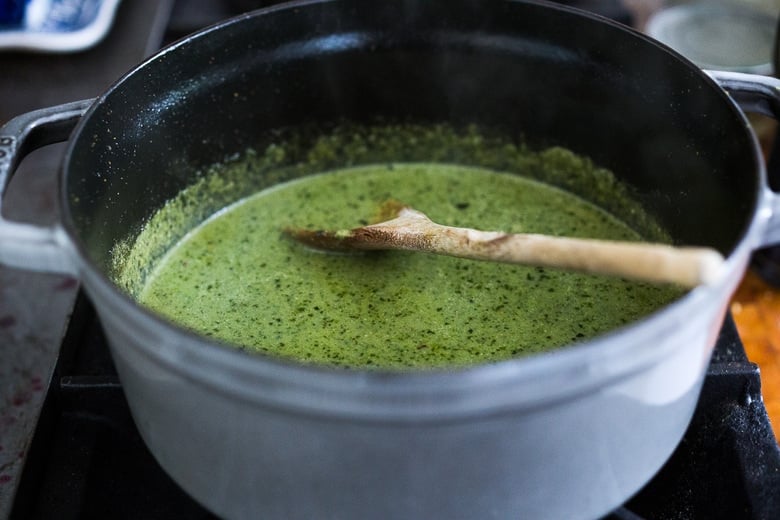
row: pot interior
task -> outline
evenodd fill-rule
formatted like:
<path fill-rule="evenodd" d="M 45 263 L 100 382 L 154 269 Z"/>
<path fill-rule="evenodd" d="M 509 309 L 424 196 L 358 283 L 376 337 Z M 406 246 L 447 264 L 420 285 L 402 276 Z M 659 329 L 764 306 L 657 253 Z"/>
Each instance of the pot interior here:
<path fill-rule="evenodd" d="M 64 189 L 66 222 L 90 260 L 100 271 L 110 272 L 114 246 L 136 235 L 157 209 L 200 177 L 209 166 L 252 148 L 260 150 L 301 129 L 329 129 L 346 124 L 403 123 L 417 125 L 445 124 L 456 129 L 476 125 L 513 142 L 536 148 L 560 146 L 591 159 L 594 164 L 612 170 L 677 243 L 714 246 L 726 255 L 734 249 L 752 220 L 760 182 L 754 146 L 741 114 L 699 70 L 659 45 L 621 26 L 553 5 L 514 1 L 454 2 L 444 0 L 427 2 L 395 1 L 369 5 L 359 1 L 304 2 L 256 12 L 191 37 L 163 51 L 121 80 L 97 102 L 75 132 L 66 160 Z"/>

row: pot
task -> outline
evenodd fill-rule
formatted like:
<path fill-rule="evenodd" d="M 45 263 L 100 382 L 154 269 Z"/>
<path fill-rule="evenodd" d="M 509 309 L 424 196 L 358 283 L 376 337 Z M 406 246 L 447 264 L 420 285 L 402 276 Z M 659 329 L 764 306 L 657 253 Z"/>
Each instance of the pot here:
<path fill-rule="evenodd" d="M 648 482 L 676 448 L 692 417 L 711 352 L 730 298 L 754 249 L 780 240 L 779 197 L 769 190 L 757 142 L 734 98 L 752 109 L 778 114 L 780 81 L 737 74 L 716 75 L 721 84 L 663 45 L 616 23 L 557 5 L 530 1 L 450 2 L 327 0 L 288 3 L 232 19 L 173 44 L 131 71 L 100 97 L 19 116 L 0 130 L 0 185 L 4 187 L 24 153 L 48 142 L 70 140 L 60 174 L 61 221 L 48 228 L 0 221 L 0 261 L 20 268 L 75 273 L 96 308 L 137 427 L 157 461 L 190 495 L 216 514 L 228 518 L 595 518 L 610 512 Z M 276 129 L 307 123 L 399 117 L 410 121 L 475 123 L 526 137 L 532 145 L 562 145 L 617 173 L 680 244 L 715 246 L 728 259 L 718 282 L 695 290 L 647 318 L 593 340 L 540 355 L 450 371 L 411 372 L 353 371 L 304 366 L 244 353 L 183 330 L 139 306 L 113 283 L 109 275 L 112 246 L 137 232 L 158 207 L 196 179 L 199 169 L 252 146 Z"/>

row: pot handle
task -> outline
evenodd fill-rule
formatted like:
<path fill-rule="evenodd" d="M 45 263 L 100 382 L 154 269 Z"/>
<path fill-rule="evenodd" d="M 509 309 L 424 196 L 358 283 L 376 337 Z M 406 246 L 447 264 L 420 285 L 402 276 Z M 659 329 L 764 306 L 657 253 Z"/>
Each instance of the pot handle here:
<path fill-rule="evenodd" d="M 704 71 L 711 77 L 725 90 L 726 90 L 745 112 L 758 113 L 780 120 L 780 80 L 773 77 L 744 73 L 721 71 Z"/>
<path fill-rule="evenodd" d="M 7 122 L 0 130 L 0 263 L 6 266 L 28 270 L 72 274 L 76 274 L 75 257 L 70 251 L 72 245 L 61 225 L 41 226 L 7 220 L 2 214 L 2 205 L 7 187 L 18 165 L 27 154 L 46 145 L 67 140 L 76 124 L 93 101 L 89 99 L 38 110 L 23 114 Z"/>
<path fill-rule="evenodd" d="M 743 111 L 765 115 L 780 121 L 780 80 L 772 77 L 744 73 L 720 71 L 704 71 L 711 77 L 735 100 Z M 768 185 L 764 188 L 765 206 L 771 211 L 766 215 L 767 221 L 765 229 L 757 248 L 774 245 L 780 243 L 780 194 L 773 192 Z M 774 153 L 780 153 L 780 150 L 775 150 Z"/>

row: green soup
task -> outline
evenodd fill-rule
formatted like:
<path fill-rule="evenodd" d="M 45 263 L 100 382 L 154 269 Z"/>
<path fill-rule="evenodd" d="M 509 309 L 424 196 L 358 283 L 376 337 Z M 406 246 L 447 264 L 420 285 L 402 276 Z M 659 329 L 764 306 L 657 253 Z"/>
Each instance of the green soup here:
<path fill-rule="evenodd" d="M 393 197 L 424 212 L 438 223 L 484 229 L 625 240 L 641 239 L 634 230 L 597 207 L 565 191 L 521 176 L 479 168 L 440 164 L 402 163 L 361 166 L 300 178 L 265 189 L 216 213 L 189 233 L 154 265 L 137 296 L 140 302 L 177 323 L 240 348 L 304 362 L 358 368 L 394 369 L 450 367 L 505 360 L 591 338 L 644 316 L 681 295 L 680 288 L 625 281 L 621 279 L 407 252 L 378 252 L 349 255 L 313 251 L 281 235 L 286 226 L 339 229 L 367 224 L 383 201 Z"/>

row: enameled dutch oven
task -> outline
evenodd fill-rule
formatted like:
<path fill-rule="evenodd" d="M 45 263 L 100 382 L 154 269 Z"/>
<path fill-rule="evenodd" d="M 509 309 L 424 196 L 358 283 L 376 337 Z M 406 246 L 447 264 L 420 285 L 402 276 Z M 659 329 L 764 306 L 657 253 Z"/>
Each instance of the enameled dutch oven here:
<path fill-rule="evenodd" d="M 19 268 L 75 273 L 96 307 L 138 429 L 161 465 L 187 492 L 213 512 L 228 518 L 448 518 L 596 518 L 621 504 L 648 481 L 674 451 L 692 416 L 708 361 L 730 297 L 755 249 L 780 240 L 780 198 L 768 189 L 758 145 L 732 95 L 753 109 L 776 114 L 780 85 L 773 79 L 736 75 L 712 77 L 657 42 L 613 22 L 556 5 L 526 1 L 295 1 L 241 16 L 174 43 L 129 73 L 99 98 L 22 115 L 0 130 L 0 174 L 3 188 L 25 153 L 48 142 L 70 139 L 60 176 L 61 221 L 48 229 L 5 220 L 0 225 L 0 261 Z M 378 117 L 422 122 L 475 123 L 525 137 L 533 146 L 562 145 L 611 170 L 638 193 L 642 203 L 668 229 L 676 243 L 713 246 L 728 259 L 719 279 L 643 320 L 593 340 L 540 355 L 451 371 L 394 373 L 301 366 L 241 352 L 183 330 L 145 310 L 115 286 L 108 275 L 112 246 L 134 233 L 167 200 L 191 183 L 205 166 L 246 149 L 277 128 L 340 120 L 368 121 Z"/>

